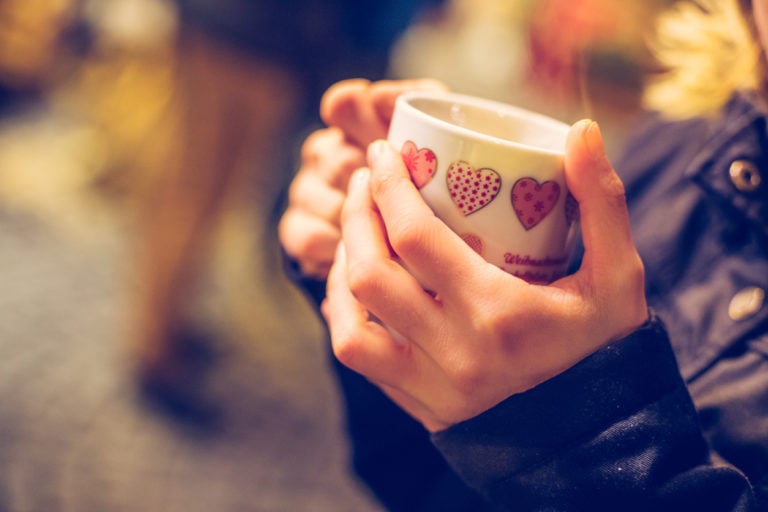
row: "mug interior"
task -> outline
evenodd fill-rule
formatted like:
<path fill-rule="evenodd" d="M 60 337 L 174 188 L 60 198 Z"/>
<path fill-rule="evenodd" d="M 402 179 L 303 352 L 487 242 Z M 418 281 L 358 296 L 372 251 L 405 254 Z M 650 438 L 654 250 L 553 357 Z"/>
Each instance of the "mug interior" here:
<path fill-rule="evenodd" d="M 523 145 L 541 150 L 562 153 L 568 128 L 566 124 L 536 113 L 501 103 L 453 94 L 442 97 L 418 96 L 405 97 L 405 101 L 418 111 L 442 123 L 446 123 L 463 131 L 469 131 L 506 142 Z"/>

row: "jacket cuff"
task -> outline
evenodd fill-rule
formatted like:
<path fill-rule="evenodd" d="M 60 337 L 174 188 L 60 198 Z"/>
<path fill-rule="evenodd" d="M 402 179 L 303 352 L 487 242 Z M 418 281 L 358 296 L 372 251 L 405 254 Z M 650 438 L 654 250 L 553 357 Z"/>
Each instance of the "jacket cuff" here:
<path fill-rule="evenodd" d="M 432 435 L 432 440 L 452 467 L 471 486 L 488 495 L 492 495 L 494 486 L 525 470 L 551 460 L 559 454 L 605 430 L 618 421 L 631 415 L 643 407 L 684 385 L 665 331 L 660 322 L 653 316 L 646 324 L 628 336 L 597 351 L 563 373 L 523 393 L 512 396 L 484 413 Z"/>

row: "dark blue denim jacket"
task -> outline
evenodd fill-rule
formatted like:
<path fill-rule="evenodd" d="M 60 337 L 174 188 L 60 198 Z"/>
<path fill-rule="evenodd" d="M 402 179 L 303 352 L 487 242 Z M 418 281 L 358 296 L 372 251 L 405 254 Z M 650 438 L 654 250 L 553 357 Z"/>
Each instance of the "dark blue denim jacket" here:
<path fill-rule="evenodd" d="M 485 413 L 430 437 L 365 380 L 334 362 L 344 395 L 355 470 L 390 510 L 416 511 L 485 510 L 615 511 L 640 510 L 699 511 L 768 511 L 768 308 L 762 292 L 768 288 L 768 139 L 765 116 L 747 95 L 735 97 L 720 117 L 673 123 L 652 119 L 640 127 L 616 166 L 625 181 L 635 241 L 646 265 L 649 302 L 656 314 L 651 322 L 628 337 L 602 349 L 564 373 L 523 394 L 513 396 Z M 317 301 L 324 294 L 322 283 L 302 282 Z"/>

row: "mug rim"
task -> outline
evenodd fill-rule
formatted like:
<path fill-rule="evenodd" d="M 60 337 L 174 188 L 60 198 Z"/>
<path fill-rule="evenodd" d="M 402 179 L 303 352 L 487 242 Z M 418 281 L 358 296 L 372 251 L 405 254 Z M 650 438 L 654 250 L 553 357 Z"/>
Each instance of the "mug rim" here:
<path fill-rule="evenodd" d="M 471 138 L 486 142 L 508 146 L 551 155 L 564 155 L 565 149 L 565 140 L 570 126 L 564 122 L 544 114 L 518 106 L 503 102 L 460 93 L 435 91 L 410 91 L 399 95 L 396 99 L 397 107 L 409 112 L 411 115 L 419 117 L 426 121 L 464 138 Z M 412 104 L 412 100 L 423 100 L 421 99 L 443 103 L 451 103 L 476 108 L 517 119 L 525 118 L 546 129 L 561 133 L 563 137 L 563 145 L 561 149 L 512 140 L 464 127 L 428 113 Z"/>

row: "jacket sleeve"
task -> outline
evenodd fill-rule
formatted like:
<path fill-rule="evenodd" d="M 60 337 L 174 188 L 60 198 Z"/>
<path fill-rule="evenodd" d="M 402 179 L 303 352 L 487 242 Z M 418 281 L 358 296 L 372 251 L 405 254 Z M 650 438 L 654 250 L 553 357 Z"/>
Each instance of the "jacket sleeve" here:
<path fill-rule="evenodd" d="M 560 375 L 524 393 L 513 396 L 483 414 L 433 435 L 432 440 L 458 474 L 502 510 L 615 511 L 649 510 L 662 511 L 758 511 L 751 487 L 742 473 L 732 467 L 714 465 L 701 432 L 696 412 L 681 376 L 663 326 L 654 319 L 636 332 L 600 350 Z"/>

